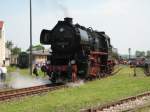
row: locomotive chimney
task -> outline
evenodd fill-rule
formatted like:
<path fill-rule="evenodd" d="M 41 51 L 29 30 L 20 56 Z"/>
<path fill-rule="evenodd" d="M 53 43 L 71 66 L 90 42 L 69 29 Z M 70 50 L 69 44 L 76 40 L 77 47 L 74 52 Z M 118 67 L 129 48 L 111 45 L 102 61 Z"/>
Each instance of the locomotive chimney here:
<path fill-rule="evenodd" d="M 67 17 L 63 19 L 65 20 L 64 21 L 68 22 L 68 23 L 72 24 L 73 22 L 72 18 L 68 17 Z"/>
<path fill-rule="evenodd" d="M 105 34 L 105 32 L 104 31 L 100 31 L 100 33 Z"/>

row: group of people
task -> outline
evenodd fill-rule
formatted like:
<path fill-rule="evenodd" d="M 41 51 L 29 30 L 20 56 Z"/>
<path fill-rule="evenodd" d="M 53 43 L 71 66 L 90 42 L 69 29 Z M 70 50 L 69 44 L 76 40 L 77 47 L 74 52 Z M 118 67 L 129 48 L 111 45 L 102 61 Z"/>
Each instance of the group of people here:
<path fill-rule="evenodd" d="M 39 67 L 39 65 L 37 64 L 35 64 L 33 70 L 33 74 L 37 76 L 39 76 L 39 72 L 38 72 L 40 68 L 41 70 L 44 74 L 45 77 L 47 70 L 46 64 L 41 64 L 43 65 Z"/>
<path fill-rule="evenodd" d="M 5 81 L 6 80 L 7 68 L 3 65 L 1 66 L 0 67 L 0 81 Z"/>

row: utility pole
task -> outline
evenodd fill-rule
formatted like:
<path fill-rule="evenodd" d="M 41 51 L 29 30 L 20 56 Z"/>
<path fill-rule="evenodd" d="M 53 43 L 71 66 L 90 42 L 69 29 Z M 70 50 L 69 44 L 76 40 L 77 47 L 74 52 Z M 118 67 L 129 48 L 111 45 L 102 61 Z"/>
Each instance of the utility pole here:
<path fill-rule="evenodd" d="M 30 67 L 30 75 L 32 75 L 32 1 L 30 0 L 30 61 L 29 59 Z"/>
<path fill-rule="evenodd" d="M 131 48 L 128 49 L 129 55 L 129 61 L 131 57 Z"/>
<path fill-rule="evenodd" d="M 134 64 L 134 75 L 132 76 L 136 77 L 136 64 Z"/>

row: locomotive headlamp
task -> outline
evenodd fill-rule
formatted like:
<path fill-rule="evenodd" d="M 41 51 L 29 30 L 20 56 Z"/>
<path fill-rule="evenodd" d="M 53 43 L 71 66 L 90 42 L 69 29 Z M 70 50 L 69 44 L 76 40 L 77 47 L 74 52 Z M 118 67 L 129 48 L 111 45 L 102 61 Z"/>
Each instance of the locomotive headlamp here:
<path fill-rule="evenodd" d="M 49 61 L 47 61 L 47 64 L 51 64 L 51 62 Z"/>
<path fill-rule="evenodd" d="M 60 30 L 58 31 L 63 32 L 64 30 L 64 28 L 60 28 Z"/>
<path fill-rule="evenodd" d="M 75 60 L 71 60 L 71 64 L 75 64 Z"/>

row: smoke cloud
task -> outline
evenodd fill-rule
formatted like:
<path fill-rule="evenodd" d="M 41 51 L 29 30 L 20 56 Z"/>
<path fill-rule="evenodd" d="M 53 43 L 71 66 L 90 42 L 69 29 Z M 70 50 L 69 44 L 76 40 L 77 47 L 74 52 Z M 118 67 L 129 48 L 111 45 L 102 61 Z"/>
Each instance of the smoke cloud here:
<path fill-rule="evenodd" d="M 73 82 L 65 84 L 69 87 L 78 87 L 84 84 L 84 81 L 83 80 L 79 80 L 79 81 L 73 83 Z"/>
<path fill-rule="evenodd" d="M 70 16 L 69 12 L 68 7 L 63 4 L 62 1 L 63 0 L 56 0 L 56 3 L 61 10 L 64 14 L 64 17 L 69 17 Z"/>
<path fill-rule="evenodd" d="M 17 73 L 13 74 L 12 74 L 10 78 L 11 82 L 10 80 L 9 87 L 17 89 L 22 88 L 31 87 L 41 85 L 48 84 L 51 82 L 47 79 L 38 78 L 34 78 L 30 76 L 24 76 Z"/>
<path fill-rule="evenodd" d="M 5 84 L 4 83 L 0 81 L 0 89 L 1 89 L 5 88 Z"/>

